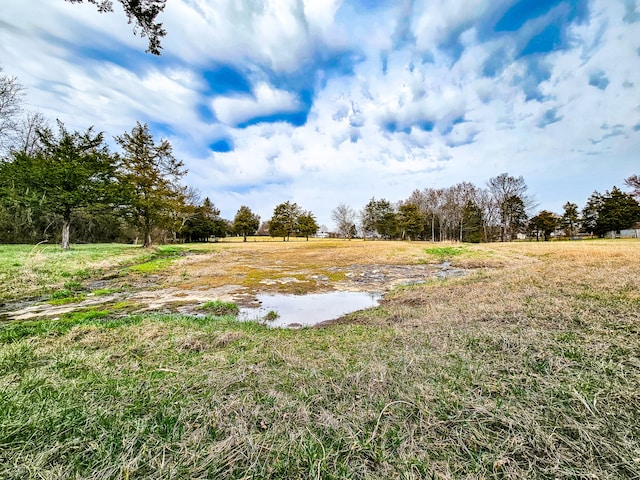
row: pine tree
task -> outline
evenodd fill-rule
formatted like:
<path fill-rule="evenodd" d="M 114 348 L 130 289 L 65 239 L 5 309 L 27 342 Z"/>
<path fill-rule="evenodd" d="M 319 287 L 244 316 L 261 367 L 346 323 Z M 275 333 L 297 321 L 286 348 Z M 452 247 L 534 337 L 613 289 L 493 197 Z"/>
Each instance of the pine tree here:
<path fill-rule="evenodd" d="M 151 230 L 156 227 L 170 227 L 173 218 L 171 214 L 184 205 L 186 190 L 180 183 L 181 178 L 187 173 L 184 164 L 173 156 L 171 144 L 166 140 L 162 140 L 156 145 L 147 125 L 138 122 L 131 132 L 114 138 L 123 150 L 120 176 L 122 183 L 126 186 L 128 217 L 132 223 L 142 229 L 145 247 L 151 246 Z"/>
<path fill-rule="evenodd" d="M 301 235 L 305 236 L 308 242 L 309 236 L 317 232 L 319 227 L 316 220 L 315 216 L 310 211 L 306 211 L 299 215 L 297 220 L 298 230 Z"/>
<path fill-rule="evenodd" d="M 247 242 L 247 235 L 253 235 L 258 229 L 260 225 L 260 217 L 256 214 L 254 214 L 248 206 L 242 205 L 236 213 L 233 223 L 233 230 L 235 234 L 244 236 L 242 241 Z"/>
<path fill-rule="evenodd" d="M 579 220 L 578 206 L 574 203 L 568 202 L 563 206 L 564 212 L 560 220 L 561 224 L 563 227 L 567 236 L 571 239 L 575 234 Z"/>
<path fill-rule="evenodd" d="M 297 220 L 301 212 L 300 207 L 295 203 L 287 201 L 276 206 L 269 225 L 269 234 L 273 237 L 283 237 L 283 241 L 289 240 L 291 233 L 297 232 Z"/>

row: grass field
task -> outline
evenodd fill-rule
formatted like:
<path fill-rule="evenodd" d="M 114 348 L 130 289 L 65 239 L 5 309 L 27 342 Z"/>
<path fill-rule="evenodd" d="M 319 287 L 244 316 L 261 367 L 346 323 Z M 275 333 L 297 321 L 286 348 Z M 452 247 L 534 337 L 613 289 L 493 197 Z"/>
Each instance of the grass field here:
<path fill-rule="evenodd" d="M 209 316 L 115 315 L 108 309 L 71 312 L 57 319 L 13 323 L 0 327 L 0 479 L 96 478 L 145 479 L 189 478 L 526 479 L 640 479 L 640 242 L 631 240 L 471 245 L 326 240 L 311 242 L 224 243 L 163 249 L 152 254 L 127 246 L 81 246 L 67 253 L 40 247 L 0 246 L 0 260 L 4 299 L 47 294 L 109 274 L 149 276 L 185 288 L 213 282 L 246 282 L 244 289 L 261 288 L 253 279 L 271 275 L 325 272 L 342 265 L 422 265 L 448 261 L 471 272 L 465 276 L 392 289 L 379 307 L 351 314 L 326 327 L 288 330 L 235 321 L 232 306 L 210 303 Z M 188 249 L 194 255 L 178 257 L 180 249 Z"/>

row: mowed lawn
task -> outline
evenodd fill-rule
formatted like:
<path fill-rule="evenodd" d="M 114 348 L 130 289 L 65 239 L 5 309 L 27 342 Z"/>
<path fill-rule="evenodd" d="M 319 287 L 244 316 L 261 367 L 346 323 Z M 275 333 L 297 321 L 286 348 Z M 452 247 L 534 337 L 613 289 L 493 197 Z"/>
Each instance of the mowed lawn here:
<path fill-rule="evenodd" d="M 438 263 L 444 261 L 469 270 L 469 275 L 394 289 L 377 308 L 351 314 L 326 327 L 295 330 L 274 329 L 224 316 L 197 317 L 156 315 L 112 316 L 107 312 L 76 312 L 54 320 L 0 326 L 0 479 L 96 478 L 143 479 L 193 478 L 532 479 L 640 478 L 640 240 L 597 241 L 469 245 L 392 242 L 332 241 L 213 244 L 187 247 L 205 252 L 223 252 L 228 257 L 255 249 L 252 268 L 260 268 L 260 258 L 323 269 L 335 263 Z M 33 247 L 1 246 L 0 257 L 6 299 L 39 294 L 76 282 L 175 253 L 175 247 L 150 253 L 133 246 L 80 246 L 67 253 Z M 171 262 L 154 265 L 154 275 L 176 275 Z M 32 278 L 35 286 L 15 274 Z"/>

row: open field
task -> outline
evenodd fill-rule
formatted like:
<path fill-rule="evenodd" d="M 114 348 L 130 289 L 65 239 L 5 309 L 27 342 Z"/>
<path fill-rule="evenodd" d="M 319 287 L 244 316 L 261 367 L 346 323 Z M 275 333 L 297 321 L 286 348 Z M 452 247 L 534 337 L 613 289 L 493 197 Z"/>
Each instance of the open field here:
<path fill-rule="evenodd" d="M 69 306 L 71 310 L 51 318 L 9 323 L 0 328 L 0 478 L 439 478 L 443 479 L 534 478 L 640 479 L 640 242 L 631 240 L 471 245 L 323 240 L 307 242 L 255 242 L 166 247 L 152 254 L 127 246 L 81 246 L 68 253 L 2 245 L 0 253 L 4 299 L 9 303 L 31 296 L 52 307 Z M 247 301 L 258 292 L 304 293 L 347 289 L 374 290 L 386 293 L 379 307 L 349 314 L 322 328 L 278 329 L 237 321 L 223 310 L 196 316 L 175 313 L 186 307 L 192 311 L 213 300 Z M 184 301 L 153 304 L 151 294 Z M 464 272 L 463 277 L 437 275 L 452 270 Z M 107 298 L 103 303 L 84 304 L 94 298 Z M 152 305 L 156 313 L 139 313 Z"/>

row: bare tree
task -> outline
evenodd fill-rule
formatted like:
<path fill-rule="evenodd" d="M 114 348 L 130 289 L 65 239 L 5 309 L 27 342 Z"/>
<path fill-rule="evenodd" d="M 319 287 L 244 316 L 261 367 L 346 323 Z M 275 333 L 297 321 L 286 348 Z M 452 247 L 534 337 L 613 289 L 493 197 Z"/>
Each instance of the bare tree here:
<path fill-rule="evenodd" d="M 634 197 L 640 198 L 640 176 L 636 174 L 635 174 L 625 179 L 625 184 L 632 189 L 631 195 L 636 196 Z"/>
<path fill-rule="evenodd" d="M 526 194 L 527 186 L 522 176 L 516 178 L 504 172 L 496 177 L 491 177 L 487 183 L 490 191 L 496 202 L 500 212 L 501 241 L 512 237 L 511 210 L 515 199 L 521 200 L 524 207 L 529 209 L 532 205 L 532 201 Z"/>
<path fill-rule="evenodd" d="M 339 205 L 332 211 L 331 216 L 332 220 L 336 223 L 336 227 L 341 236 L 352 239 L 353 227 L 355 225 L 356 213 L 351 207 L 343 203 Z"/>
<path fill-rule="evenodd" d="M 31 156 L 39 152 L 43 147 L 37 134 L 38 130 L 42 131 L 49 126 L 44 116 L 38 112 L 28 112 L 18 123 L 16 130 L 15 138 L 12 146 L 12 150 L 18 152 Z"/>
<path fill-rule="evenodd" d="M 498 223 L 499 213 L 496 202 L 489 191 L 483 188 L 481 189 L 477 189 L 473 200 L 482 213 L 483 241 L 488 242 L 490 239 L 490 229 L 492 225 L 496 225 Z"/>
<path fill-rule="evenodd" d="M 22 86 L 16 78 L 2 73 L 2 69 L 0 67 L 0 153 L 6 152 L 10 147 L 14 139 L 19 124 L 20 116 L 22 112 L 22 103 L 24 95 L 24 90 Z"/>
<path fill-rule="evenodd" d="M 463 234 L 463 220 L 465 207 L 469 201 L 473 201 L 476 189 L 472 183 L 466 182 L 462 182 L 444 190 L 443 198 L 444 202 L 441 209 L 442 213 L 441 227 L 444 229 L 444 238 L 451 240 L 462 240 Z"/>

